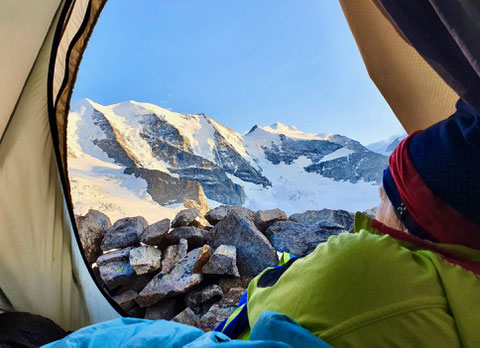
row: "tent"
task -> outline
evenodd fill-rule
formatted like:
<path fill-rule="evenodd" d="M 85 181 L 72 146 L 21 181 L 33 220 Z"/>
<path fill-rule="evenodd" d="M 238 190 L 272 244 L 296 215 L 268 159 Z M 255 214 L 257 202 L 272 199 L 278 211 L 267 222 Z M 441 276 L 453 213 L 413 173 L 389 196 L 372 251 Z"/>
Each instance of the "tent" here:
<path fill-rule="evenodd" d="M 106 0 L 44 0 L 40 3 L 34 0 L 3 0 L 0 4 L 0 38 L 3 46 L 0 55 L 0 222 L 0 309 L 31 312 L 50 318 L 67 330 L 110 319 L 126 314 L 98 285 L 81 250 L 73 213 L 66 162 L 66 126 L 70 99 L 83 52 Z M 458 0 L 454 2 L 435 0 L 339 0 L 370 75 L 407 131 L 424 128 L 450 115 L 460 95 L 478 110 L 479 76 L 480 72 L 479 47 L 475 42 L 480 30 L 479 18 L 480 6 L 476 0 Z M 417 25 L 406 25 L 410 19 Z M 441 35 L 435 36 L 441 26 Z"/>

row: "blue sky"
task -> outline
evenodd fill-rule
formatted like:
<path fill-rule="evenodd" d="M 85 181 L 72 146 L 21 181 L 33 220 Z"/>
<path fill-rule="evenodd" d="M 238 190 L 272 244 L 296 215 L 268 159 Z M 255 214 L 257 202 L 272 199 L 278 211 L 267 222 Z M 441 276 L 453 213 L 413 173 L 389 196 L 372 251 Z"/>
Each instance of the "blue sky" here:
<path fill-rule="evenodd" d="M 346 135 L 367 144 L 402 132 L 402 128 L 369 77 L 337 0 L 135 0 L 110 0 L 103 11 L 83 59 L 72 99 L 88 98 L 105 105 L 131 100 L 151 103 L 182 113 L 203 113 L 239 132 L 248 131 L 254 124 L 267 125 L 277 122 L 295 126 L 306 132 L 323 133 L 330 132 Z"/>

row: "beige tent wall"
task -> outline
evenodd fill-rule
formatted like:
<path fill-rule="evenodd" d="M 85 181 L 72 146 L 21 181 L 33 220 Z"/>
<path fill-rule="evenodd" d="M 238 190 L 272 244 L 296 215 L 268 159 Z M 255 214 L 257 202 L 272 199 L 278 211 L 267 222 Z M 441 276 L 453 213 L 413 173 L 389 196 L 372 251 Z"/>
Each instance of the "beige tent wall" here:
<path fill-rule="evenodd" d="M 397 117 L 408 133 L 425 128 L 451 115 L 455 109 L 455 104 L 459 97 L 435 72 L 415 50 L 399 34 L 391 23 L 382 13 L 373 0 L 339 0 L 346 18 L 359 48 L 369 74 Z"/>
<path fill-rule="evenodd" d="M 52 45 L 59 14 L 58 12 L 45 39 L 29 75 L 7 128 L 0 144 L 0 288 L 15 310 L 40 314 L 53 320 L 66 329 L 72 330 L 96 322 L 118 317 L 118 313 L 113 309 L 94 284 L 82 259 L 77 245 L 72 236 L 72 228 L 60 182 L 48 118 L 47 101 L 47 81 Z M 11 104 L 1 96 L 0 108 L 5 111 Z M 21 22 L 22 29 L 23 35 L 29 35 L 32 28 Z M 15 70 L 15 63 L 11 62 L 10 68 Z M 18 1 L 19 6 L 24 2 Z M 8 69 L 8 65 L 1 68 Z"/>
<path fill-rule="evenodd" d="M 59 0 L 42 0 L 41 6 L 38 6 L 38 0 L 2 0 L 0 6 L 0 42 L 3 44 L 0 52 L 0 93 L 1 97 L 0 118 L 0 138 L 3 133 L 19 97 L 47 33 L 50 27 L 53 18 L 59 6 Z M 28 28 L 28 32 L 24 29 Z"/>

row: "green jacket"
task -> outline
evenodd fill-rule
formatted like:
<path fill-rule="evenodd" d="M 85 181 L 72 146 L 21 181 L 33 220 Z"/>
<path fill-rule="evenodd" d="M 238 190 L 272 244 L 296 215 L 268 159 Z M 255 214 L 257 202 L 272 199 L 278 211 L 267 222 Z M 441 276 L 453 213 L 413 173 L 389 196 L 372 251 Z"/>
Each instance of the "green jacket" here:
<path fill-rule="evenodd" d="M 480 347 L 480 277 L 469 271 L 443 260 L 440 255 L 431 251 L 421 250 L 411 244 L 381 234 L 370 226 L 371 220 L 358 212 L 355 218 L 355 234 L 344 233 L 332 237 L 325 243 L 320 244 L 313 253 L 294 262 L 272 286 L 261 288 L 257 286 L 261 274 L 249 284 L 247 308 L 251 328 L 263 310 L 269 310 L 285 314 L 326 342 L 335 347 L 383 347 L 387 346 L 412 347 Z M 441 245 L 446 248 L 473 259 L 480 260 L 480 252 L 472 249 Z"/>

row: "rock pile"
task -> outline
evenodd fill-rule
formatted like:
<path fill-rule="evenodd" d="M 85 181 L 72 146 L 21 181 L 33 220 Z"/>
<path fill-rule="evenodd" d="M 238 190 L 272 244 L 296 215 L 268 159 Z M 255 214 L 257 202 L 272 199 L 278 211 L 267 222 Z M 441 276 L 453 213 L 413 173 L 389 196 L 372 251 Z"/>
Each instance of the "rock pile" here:
<path fill-rule="evenodd" d="M 241 296 L 245 291 L 251 279 L 267 267 L 277 266 L 279 252 L 287 251 L 301 257 L 314 250 L 317 244 L 326 240 L 329 236 L 350 230 L 353 223 L 353 215 L 347 211 L 326 209 L 293 215 L 288 219 L 283 211 L 276 209 L 254 212 L 244 207 L 232 206 L 221 206 L 207 212 L 204 216 L 199 216 L 198 210 L 191 208 L 179 212 L 171 224 L 168 218 L 149 225 L 142 216 L 119 219 L 112 226 L 107 216 L 92 209 L 85 216 L 77 217 L 77 224 L 82 244 L 87 257 L 104 288 L 122 308 L 132 316 L 150 319 L 162 319 L 173 320 L 196 326 L 206 331 L 211 330 L 234 311 Z"/>

